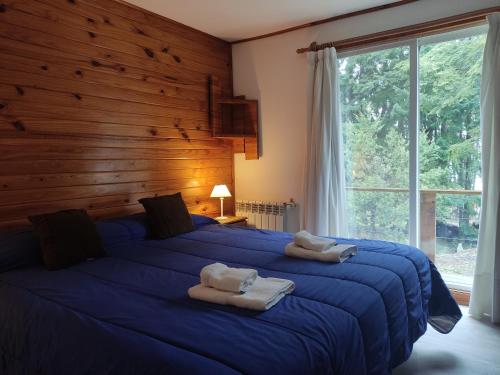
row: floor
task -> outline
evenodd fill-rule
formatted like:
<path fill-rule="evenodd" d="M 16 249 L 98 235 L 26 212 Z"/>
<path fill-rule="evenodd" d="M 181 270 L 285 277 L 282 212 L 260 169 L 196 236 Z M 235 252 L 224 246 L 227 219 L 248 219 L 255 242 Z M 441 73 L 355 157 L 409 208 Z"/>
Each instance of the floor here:
<path fill-rule="evenodd" d="M 446 335 L 440 334 L 430 326 L 424 336 L 420 338 L 414 346 L 413 352 L 409 360 L 393 371 L 393 375 L 442 375 L 446 374 L 461 375 L 500 375 L 500 326 L 490 324 L 486 322 L 476 320 L 468 316 L 467 308 L 462 308 L 463 316 L 452 332 Z"/>

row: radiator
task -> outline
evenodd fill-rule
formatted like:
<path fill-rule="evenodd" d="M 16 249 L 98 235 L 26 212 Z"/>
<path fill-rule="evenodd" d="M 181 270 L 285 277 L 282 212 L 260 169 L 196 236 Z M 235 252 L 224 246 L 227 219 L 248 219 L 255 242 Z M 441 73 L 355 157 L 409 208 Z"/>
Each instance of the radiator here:
<path fill-rule="evenodd" d="M 260 229 L 267 229 L 277 231 L 295 232 L 297 230 L 296 219 L 297 214 L 296 205 L 292 200 L 291 203 L 274 202 L 250 201 L 238 200 L 235 202 L 236 216 L 240 216 L 247 217 L 247 225 Z"/>

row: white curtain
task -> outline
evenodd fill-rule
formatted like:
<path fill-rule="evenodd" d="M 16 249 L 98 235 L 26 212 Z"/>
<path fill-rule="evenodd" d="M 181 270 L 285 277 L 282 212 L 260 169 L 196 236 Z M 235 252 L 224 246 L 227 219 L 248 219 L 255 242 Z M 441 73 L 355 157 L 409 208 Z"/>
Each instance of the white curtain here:
<path fill-rule="evenodd" d="M 333 235 L 338 236 L 345 236 L 347 231 L 345 208 L 345 179 L 343 155 L 343 146 L 341 126 L 339 91 L 339 76 L 336 51 L 333 47 L 315 52 L 309 53 L 308 60 L 312 64 L 311 75 L 312 85 L 311 116 L 308 129 L 308 143 L 305 176 L 305 197 L 303 226 L 313 234 L 325 236 Z"/>
<path fill-rule="evenodd" d="M 470 305 L 470 313 L 476 317 L 488 316 L 495 323 L 500 323 L 500 12 L 488 16 L 489 28 L 484 54 L 481 90 L 481 127 L 482 149 L 482 167 L 483 185 L 482 202 L 477 259 Z"/>

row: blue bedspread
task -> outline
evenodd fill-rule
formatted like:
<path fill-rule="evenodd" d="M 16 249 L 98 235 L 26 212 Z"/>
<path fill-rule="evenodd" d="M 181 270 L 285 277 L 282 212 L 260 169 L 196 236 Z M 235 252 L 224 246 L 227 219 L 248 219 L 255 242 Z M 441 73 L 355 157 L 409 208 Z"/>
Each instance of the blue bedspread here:
<path fill-rule="evenodd" d="M 340 243 L 358 244 L 359 254 L 342 264 L 328 264 L 285 257 L 282 251 L 291 238 L 290 234 L 215 225 L 199 225 L 195 231 L 162 241 L 148 240 L 143 215 L 98 223 L 108 256 L 63 270 L 49 272 L 39 265 L 27 266 L 0 273 L 0 367 L 2 374 L 229 374 L 233 373 L 270 374 L 385 374 L 409 357 L 414 342 L 425 332 L 428 320 L 442 331 L 449 331 L 460 317 L 460 311 L 435 269 L 423 253 L 409 246 L 379 241 L 338 239 Z M 230 266 L 256 268 L 260 275 L 292 279 L 297 289 L 268 312 L 256 312 L 190 300 L 186 290 L 199 282 L 199 272 L 202 267 L 218 260 Z M 36 247 L 26 239 L 27 234 L 17 238 L 16 243 Z"/>

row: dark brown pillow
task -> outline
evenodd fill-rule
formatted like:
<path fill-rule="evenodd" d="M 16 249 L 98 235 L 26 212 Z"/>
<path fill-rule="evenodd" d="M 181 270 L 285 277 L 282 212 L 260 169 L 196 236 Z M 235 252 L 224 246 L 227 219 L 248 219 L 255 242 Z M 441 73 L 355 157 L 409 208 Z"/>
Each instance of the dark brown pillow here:
<path fill-rule="evenodd" d="M 194 230 L 194 226 L 190 215 L 180 192 L 172 195 L 168 195 L 150 198 L 142 198 L 139 201 L 144 207 L 152 236 L 157 239 L 163 239 L 174 236 L 178 234 L 189 232 Z"/>
<path fill-rule="evenodd" d="M 57 212 L 29 217 L 39 238 L 43 260 L 46 266 L 50 270 L 55 270 L 68 267 L 91 258 L 103 257 L 105 253 L 102 247 L 100 237 L 95 225 L 85 210 L 75 209 L 70 209 Z"/>

